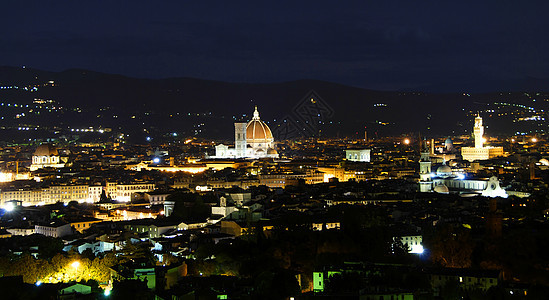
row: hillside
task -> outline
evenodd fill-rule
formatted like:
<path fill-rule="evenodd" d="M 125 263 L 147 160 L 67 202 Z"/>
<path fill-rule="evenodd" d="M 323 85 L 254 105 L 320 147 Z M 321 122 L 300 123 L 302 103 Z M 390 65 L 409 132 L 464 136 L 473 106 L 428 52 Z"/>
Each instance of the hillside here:
<path fill-rule="evenodd" d="M 487 112 L 488 134 L 508 134 L 517 128 L 512 119 L 491 111 L 496 103 L 503 102 L 531 106 L 535 106 L 536 112 L 547 111 L 547 95 L 539 94 L 537 103 L 531 94 L 527 95 L 521 92 L 507 93 L 466 94 L 462 93 L 444 94 L 429 94 L 418 92 L 390 92 L 369 90 L 316 80 L 304 80 L 276 83 L 230 83 L 189 78 L 143 79 L 76 69 L 59 72 L 50 72 L 26 68 L 0 67 L 0 86 L 19 86 L 17 90 L 0 90 L 2 101 L 17 103 L 29 103 L 36 99 L 51 99 L 64 107 L 81 109 L 83 113 L 77 116 L 66 115 L 63 121 L 66 125 L 74 121 L 83 126 L 139 127 L 153 124 L 161 132 L 179 131 L 185 134 L 230 139 L 232 135 L 232 123 L 236 120 L 248 120 L 254 105 L 258 106 L 263 120 L 267 121 L 274 130 L 280 125 L 294 124 L 293 132 L 304 129 L 305 135 L 318 134 L 334 136 L 362 136 L 366 126 L 370 136 L 422 132 L 428 135 L 443 135 L 468 134 L 472 123 L 471 112 Z M 25 86 L 37 86 L 37 91 L 31 92 L 20 89 Z M 200 114 L 200 120 L 188 120 L 192 115 Z M 202 124 L 199 132 L 194 132 L 198 124 Z M 533 114 L 527 109 L 524 114 Z M 540 129 L 536 123 L 534 129 Z M 59 122 L 52 118 L 51 122 Z"/>

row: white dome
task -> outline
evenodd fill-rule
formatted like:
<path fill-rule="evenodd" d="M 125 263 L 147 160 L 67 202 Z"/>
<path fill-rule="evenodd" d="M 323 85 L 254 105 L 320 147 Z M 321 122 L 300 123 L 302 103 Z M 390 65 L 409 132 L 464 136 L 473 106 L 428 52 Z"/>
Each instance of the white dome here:
<path fill-rule="evenodd" d="M 452 170 L 449 166 L 445 165 L 441 165 L 443 166 L 438 167 L 436 173 L 437 176 L 443 177 L 447 177 L 452 175 Z"/>
<path fill-rule="evenodd" d="M 440 185 L 435 186 L 434 190 L 436 193 L 445 194 L 449 194 L 449 190 L 447 186 L 443 184 L 438 184 Z"/>

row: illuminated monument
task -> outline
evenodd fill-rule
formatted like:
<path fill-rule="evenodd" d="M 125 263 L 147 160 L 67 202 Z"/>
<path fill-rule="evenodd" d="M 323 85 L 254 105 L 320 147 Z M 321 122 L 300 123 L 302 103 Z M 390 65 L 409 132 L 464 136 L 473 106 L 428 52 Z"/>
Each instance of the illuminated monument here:
<path fill-rule="evenodd" d="M 278 154 L 274 147 L 274 139 L 271 131 L 267 124 L 260 120 L 259 113 L 256 106 L 252 120 L 247 123 L 235 123 L 235 144 L 234 148 L 230 148 L 226 145 L 221 144 L 216 146 L 216 155 L 210 158 L 278 158 Z"/>
<path fill-rule="evenodd" d="M 475 147 L 462 147 L 461 153 L 464 160 L 472 161 L 479 160 L 485 160 L 499 156 L 503 156 L 503 147 L 494 147 L 484 146 L 484 136 L 483 138 L 484 131 L 484 127 L 482 123 L 482 119 L 479 114 L 476 116 L 473 130 L 475 142 Z"/>
<path fill-rule="evenodd" d="M 424 147 L 421 153 L 420 162 L 419 160 L 420 168 L 420 187 L 419 185 L 420 192 L 428 192 L 432 191 L 431 167 L 430 153 L 426 143 L 424 140 Z"/>
<path fill-rule="evenodd" d="M 420 153 L 419 168 L 419 192 L 433 192 L 441 194 L 448 194 L 453 193 L 458 194 L 463 197 L 470 197 L 480 195 L 486 197 L 498 197 L 507 198 L 508 194 L 500 185 L 498 178 L 494 176 L 489 178 L 467 178 L 466 174 L 459 171 L 454 171 L 451 167 L 447 165 L 445 159 L 441 165 L 436 168 L 436 172 L 433 172 L 430 154 L 431 154 L 426 142 L 424 142 L 424 146 Z"/>
<path fill-rule="evenodd" d="M 34 171 L 43 168 L 49 167 L 56 168 L 63 168 L 67 161 L 67 157 L 60 157 L 56 148 L 49 144 L 41 144 L 36 150 L 32 157 L 32 163 L 29 170 Z"/>

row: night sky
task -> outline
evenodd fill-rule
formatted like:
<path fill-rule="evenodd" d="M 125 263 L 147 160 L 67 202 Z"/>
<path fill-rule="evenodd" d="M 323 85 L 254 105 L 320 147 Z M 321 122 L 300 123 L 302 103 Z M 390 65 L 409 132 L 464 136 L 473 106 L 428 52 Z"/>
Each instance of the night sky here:
<path fill-rule="evenodd" d="M 439 84 L 449 84 L 456 89 L 473 81 L 513 80 L 526 77 L 549 78 L 549 1 L 345 1 L 345 5 L 337 1 L 133 1 L 7 1 L 0 10 L 0 65 L 23 66 L 53 71 L 78 68 L 145 78 L 190 77 L 236 82 L 276 82 L 300 79 L 319 79 L 361 87 L 387 90 L 419 88 Z"/>

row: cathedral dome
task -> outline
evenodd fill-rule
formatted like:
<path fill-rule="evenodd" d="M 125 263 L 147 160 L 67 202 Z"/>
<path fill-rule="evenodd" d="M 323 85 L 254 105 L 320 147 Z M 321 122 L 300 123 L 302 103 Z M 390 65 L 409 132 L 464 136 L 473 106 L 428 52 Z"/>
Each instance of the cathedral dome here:
<path fill-rule="evenodd" d="M 452 175 L 452 169 L 448 166 L 444 164 L 444 165 L 441 166 L 437 168 L 436 175 L 442 177 L 447 177 Z"/>
<path fill-rule="evenodd" d="M 434 187 L 434 191 L 437 193 L 444 194 L 449 194 L 449 190 L 447 186 L 443 184 L 439 184 Z"/>
<path fill-rule="evenodd" d="M 269 127 L 264 122 L 260 120 L 258 111 L 256 106 L 254 113 L 253 119 L 247 124 L 246 131 L 246 137 L 249 142 L 256 143 L 268 143 L 274 141 L 273 136 L 271 131 Z"/>
<path fill-rule="evenodd" d="M 53 145 L 49 144 L 43 144 L 39 146 L 34 153 L 34 156 L 56 156 L 58 155 L 58 151 L 57 150 Z"/>

